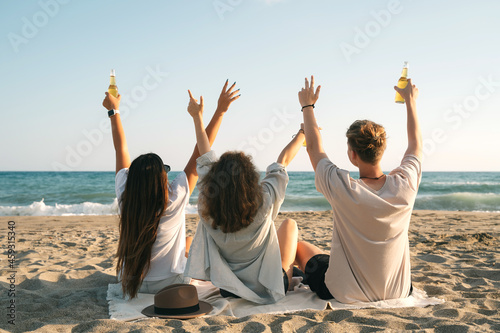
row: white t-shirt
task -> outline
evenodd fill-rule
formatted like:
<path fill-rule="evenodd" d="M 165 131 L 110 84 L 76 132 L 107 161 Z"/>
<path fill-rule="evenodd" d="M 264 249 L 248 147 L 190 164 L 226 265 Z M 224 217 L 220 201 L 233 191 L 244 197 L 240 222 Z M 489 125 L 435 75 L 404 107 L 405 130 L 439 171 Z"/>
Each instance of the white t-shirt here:
<path fill-rule="evenodd" d="M 159 223 L 157 237 L 152 249 L 150 268 L 143 281 L 157 281 L 184 273 L 186 261 L 185 254 L 186 245 L 185 226 L 185 209 L 189 201 L 190 192 L 186 174 L 182 171 L 172 182 L 169 187 L 169 201 L 166 209 Z M 121 210 L 121 197 L 125 189 L 128 173 L 128 169 L 126 168 L 121 170 L 116 174 L 115 183 L 116 194 L 119 201 L 119 206 Z"/>
<path fill-rule="evenodd" d="M 409 294 L 411 283 L 411 273 L 408 234 L 411 215 L 421 177 L 421 162 L 415 155 L 405 155 L 400 166 L 387 175 L 384 186 L 378 191 L 372 189 L 362 181 L 350 178 L 348 171 L 340 169 L 325 157 L 317 165 L 315 179 L 317 190 L 322 193 L 332 206 L 333 212 L 333 233 L 329 266 L 325 278 L 325 284 L 336 300 L 346 303 L 375 301 L 405 297 Z"/>

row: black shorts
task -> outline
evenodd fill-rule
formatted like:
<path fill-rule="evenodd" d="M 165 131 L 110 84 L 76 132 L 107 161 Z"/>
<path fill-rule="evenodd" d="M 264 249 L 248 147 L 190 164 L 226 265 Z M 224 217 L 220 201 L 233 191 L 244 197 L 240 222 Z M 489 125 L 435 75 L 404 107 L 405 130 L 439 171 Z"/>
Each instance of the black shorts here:
<path fill-rule="evenodd" d="M 321 299 L 326 300 L 334 298 L 329 291 L 325 283 L 325 275 L 327 270 L 329 266 L 329 260 L 330 256 L 325 254 L 319 254 L 314 256 L 307 262 L 305 270 L 306 282 L 309 286 Z M 411 283 L 408 297 L 413 293 L 413 287 Z"/>
<path fill-rule="evenodd" d="M 285 295 L 287 293 L 289 286 L 289 282 L 288 277 L 285 270 L 282 268 L 283 279 Z M 240 298 L 240 297 L 230 292 L 223 289 L 220 289 L 220 293 L 222 297 L 231 297 Z"/>
<path fill-rule="evenodd" d="M 319 254 L 312 257 L 307 263 L 305 269 L 306 282 L 309 286 L 311 290 L 315 292 L 321 299 L 326 300 L 334 298 L 329 291 L 325 283 L 325 275 L 327 270 L 329 266 L 329 260 L 330 256 L 325 254 Z"/>

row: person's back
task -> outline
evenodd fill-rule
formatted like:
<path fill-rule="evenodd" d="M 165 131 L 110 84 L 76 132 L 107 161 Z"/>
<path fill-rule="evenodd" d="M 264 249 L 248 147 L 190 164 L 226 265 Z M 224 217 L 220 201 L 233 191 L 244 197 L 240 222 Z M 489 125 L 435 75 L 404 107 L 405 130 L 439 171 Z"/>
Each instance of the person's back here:
<path fill-rule="evenodd" d="M 264 179 L 260 182 L 260 177 L 250 157 L 241 152 L 226 152 L 219 158 L 210 150 L 203 128 L 203 98 L 199 103 L 190 94 L 191 99 L 188 110 L 194 121 L 198 149 L 201 155 L 197 161 L 197 169 L 200 179 L 198 186 L 200 192 L 198 204 L 200 219 L 186 265 L 185 275 L 196 279 L 209 280 L 219 289 L 223 297 L 240 297 L 259 304 L 274 303 L 283 297 L 288 289 L 293 269 L 297 244 L 297 227 L 294 220 L 285 220 L 276 232 L 274 222 L 284 198 L 288 179 L 286 167 L 300 148 L 304 139 L 303 130 L 284 148 L 277 160 L 268 167 Z"/>
<path fill-rule="evenodd" d="M 319 97 L 319 89 L 314 93 L 314 82 L 312 77 L 311 87 L 306 79 L 306 87 L 299 94 L 299 99 L 303 108 L 308 152 L 316 174 L 316 186 L 319 192 L 323 193 L 332 206 L 333 214 L 333 230 L 331 256 L 323 255 L 321 250 L 308 243 L 299 244 L 299 252 L 308 254 L 298 258 L 299 265 L 305 269 L 307 279 L 311 289 L 324 299 L 334 298 L 342 302 L 373 301 L 405 297 L 411 293 L 411 274 L 408 237 L 408 231 L 411 215 L 421 176 L 421 137 L 417 119 L 415 102 L 418 91 L 409 79 L 408 89 L 399 92 L 407 99 L 408 115 L 408 148 L 400 166 L 387 175 L 383 174 L 380 164 L 381 159 L 386 146 L 385 131 L 382 126 L 366 120 L 354 122 L 346 133 L 348 140 L 348 155 L 351 162 L 359 168 L 360 180 L 351 179 L 348 171 L 340 169 L 329 160 L 323 149 L 312 106 Z"/>
<path fill-rule="evenodd" d="M 383 186 L 377 191 L 365 184 L 363 180 L 355 180 L 350 177 L 348 171 L 339 169 L 328 160 L 324 159 L 318 163 L 316 171 L 316 186 L 332 206 L 334 224 L 330 259 L 330 267 L 334 267 L 326 272 L 325 282 L 332 295 L 341 302 L 370 301 L 406 297 L 411 287 L 411 275 L 408 239 L 408 230 L 414 201 L 416 196 L 420 174 L 420 163 L 415 156 L 407 156 L 403 165 L 387 175 Z"/>

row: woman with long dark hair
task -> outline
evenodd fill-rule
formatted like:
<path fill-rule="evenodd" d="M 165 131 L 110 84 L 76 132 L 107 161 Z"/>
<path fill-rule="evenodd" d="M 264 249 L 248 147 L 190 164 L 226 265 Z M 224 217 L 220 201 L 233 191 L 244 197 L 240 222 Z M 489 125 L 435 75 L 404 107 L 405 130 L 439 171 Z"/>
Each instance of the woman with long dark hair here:
<path fill-rule="evenodd" d="M 117 253 L 118 260 L 116 270 L 122 285 L 123 293 L 133 298 L 139 293 L 154 293 L 171 284 L 187 282 L 183 275 L 190 244 L 192 239 L 185 236 L 185 209 L 197 181 L 196 160 L 200 155 L 196 146 L 184 170 L 169 184 L 167 173 L 169 169 L 158 155 L 152 153 L 141 155 L 131 162 L 127 144 L 119 113 L 120 95 L 116 98 L 107 92 L 102 105 L 109 111 L 114 146 L 116 154 L 116 190 L 120 211 L 120 235 Z M 233 85 L 228 88 L 227 80 L 219 97 L 218 105 L 213 117 L 206 130 L 210 146 L 214 141 L 224 115 L 231 103 L 239 97 Z"/>
<path fill-rule="evenodd" d="M 222 296 L 240 297 L 261 304 L 273 303 L 284 297 L 290 285 L 296 253 L 298 232 L 296 222 L 290 219 L 284 220 L 277 232 L 274 223 L 284 199 L 288 178 L 286 167 L 293 159 L 304 142 L 304 133 L 301 129 L 291 142 L 283 149 L 276 162 L 268 166 L 264 179 L 260 182 L 260 176 L 250 157 L 242 152 L 226 152 L 218 160 L 210 147 L 209 140 L 203 126 L 203 99 L 198 103 L 189 92 L 190 100 L 188 111 L 194 121 L 198 148 L 201 155 L 197 161 L 197 168 L 200 178 L 198 187 L 200 191 L 198 205 L 200 219 L 188 259 L 185 275 L 194 278 L 211 281 L 220 291 Z"/>

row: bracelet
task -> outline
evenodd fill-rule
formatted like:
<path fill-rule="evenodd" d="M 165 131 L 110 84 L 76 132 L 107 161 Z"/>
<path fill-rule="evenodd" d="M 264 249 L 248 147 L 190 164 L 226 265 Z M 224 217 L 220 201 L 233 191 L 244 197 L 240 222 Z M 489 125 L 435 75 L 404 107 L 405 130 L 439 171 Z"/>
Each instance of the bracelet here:
<path fill-rule="evenodd" d="M 315 106 L 314 104 L 310 104 L 312 105 L 307 105 L 302 107 L 301 110 L 303 113 L 303 109 L 308 107 L 312 107 L 314 110 Z"/>
<path fill-rule="evenodd" d="M 299 129 L 298 133 L 299 131 L 299 133 L 302 132 L 305 136 L 305 133 L 303 129 Z M 292 138 L 295 138 L 296 136 L 296 134 L 292 135 Z"/>

